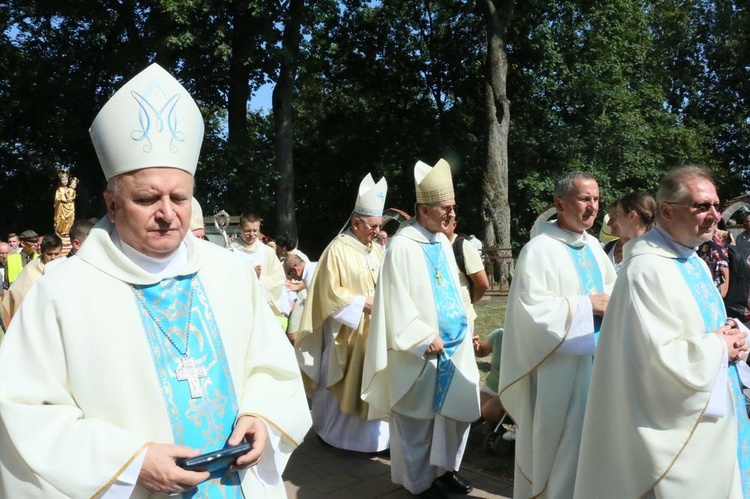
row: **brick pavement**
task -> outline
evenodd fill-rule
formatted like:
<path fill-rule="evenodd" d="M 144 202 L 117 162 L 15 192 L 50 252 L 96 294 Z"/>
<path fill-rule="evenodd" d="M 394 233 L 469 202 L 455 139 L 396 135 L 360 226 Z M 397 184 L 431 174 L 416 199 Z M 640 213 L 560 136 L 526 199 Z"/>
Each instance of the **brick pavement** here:
<path fill-rule="evenodd" d="M 338 450 L 321 444 L 314 432 L 310 431 L 305 440 L 293 454 L 284 474 L 286 489 L 289 499 L 336 498 L 334 499 L 395 498 L 407 499 L 413 496 L 400 486 L 392 484 L 390 480 L 390 464 L 389 459 Z M 490 476 L 461 467 L 461 475 L 473 483 L 474 491 L 467 496 L 449 494 L 456 498 L 512 498 L 512 487 Z"/>

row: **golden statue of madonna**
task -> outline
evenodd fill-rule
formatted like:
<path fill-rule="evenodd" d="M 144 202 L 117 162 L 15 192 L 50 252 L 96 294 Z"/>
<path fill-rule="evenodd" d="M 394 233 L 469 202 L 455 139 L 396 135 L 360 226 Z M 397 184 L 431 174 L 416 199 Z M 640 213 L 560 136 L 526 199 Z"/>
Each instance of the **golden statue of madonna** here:
<path fill-rule="evenodd" d="M 55 194 L 54 207 L 54 222 L 55 232 L 61 236 L 67 236 L 73 224 L 75 216 L 75 202 L 78 179 L 75 177 L 70 178 L 67 169 L 60 168 L 58 171 L 59 184 Z"/>

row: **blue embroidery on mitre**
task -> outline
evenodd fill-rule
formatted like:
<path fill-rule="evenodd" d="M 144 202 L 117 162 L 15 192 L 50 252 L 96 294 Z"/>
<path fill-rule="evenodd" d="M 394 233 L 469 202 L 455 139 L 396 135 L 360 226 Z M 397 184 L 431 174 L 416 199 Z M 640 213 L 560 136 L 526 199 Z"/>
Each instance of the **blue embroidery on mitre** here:
<path fill-rule="evenodd" d="M 176 107 L 181 95 L 177 93 L 169 95 L 165 86 L 155 79 L 142 94 L 134 91 L 130 93 L 139 105 L 138 118 L 141 129 L 131 131 L 131 138 L 138 142 L 145 140 L 144 152 L 149 153 L 153 148 L 152 133 L 167 133 L 169 138 L 169 151 L 173 153 L 179 152 L 174 142 L 185 142 L 185 133 L 177 130 L 178 122 Z"/>

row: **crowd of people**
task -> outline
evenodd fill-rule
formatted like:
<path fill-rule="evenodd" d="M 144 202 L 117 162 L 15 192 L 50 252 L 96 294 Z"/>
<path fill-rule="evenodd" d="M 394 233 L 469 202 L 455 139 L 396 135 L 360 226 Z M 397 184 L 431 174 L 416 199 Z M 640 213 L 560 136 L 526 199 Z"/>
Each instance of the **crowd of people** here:
<path fill-rule="evenodd" d="M 719 202 L 711 175 L 700 167 L 680 167 L 665 174 L 655 197 L 641 191 L 625 194 L 609 207 L 609 229 L 617 239 L 604 245 L 590 234 L 600 209 L 597 178 L 579 171 L 564 175 L 554 188 L 555 220 L 543 224 L 522 250 L 515 266 L 505 321 L 482 342 L 474 332 L 475 306 L 490 286 L 476 239 L 457 233 L 457 209 L 450 163 L 442 159 L 432 166 L 419 160 L 414 167 L 415 214 L 390 235 L 383 229 L 388 183 L 366 175 L 358 186 L 351 215 L 316 262 L 300 251 L 291 234 L 264 241 L 258 214 L 242 213 L 238 236 L 225 248 L 205 240 L 202 211 L 192 192 L 204 127 L 198 107 L 181 84 L 154 64 L 123 85 L 100 111 L 89 130 L 105 177 L 106 216 L 99 221 L 77 220 L 70 229 L 70 258 L 60 259 L 62 239 L 27 230 L 0 244 L 4 280 L 3 321 L 8 330 L 0 345 L 0 377 L 14 381 L 0 385 L 0 497 L 285 497 L 282 474 L 290 455 L 311 429 L 323 443 L 346 451 L 391 456 L 391 479 L 415 496 L 437 498 L 470 493 L 473 486 L 459 473 L 472 422 L 499 420 L 505 412 L 515 424 L 507 434 L 516 441 L 514 497 L 750 497 L 750 425 L 742 389 L 750 379 L 747 363 L 750 280 L 750 216 L 736 243 L 719 228 Z M 250 446 L 221 466 L 190 468 L 182 460 L 245 443 Z M 492 354 L 492 372 L 482 388 L 475 358 Z M 61 190 L 71 187 L 61 173 Z"/>

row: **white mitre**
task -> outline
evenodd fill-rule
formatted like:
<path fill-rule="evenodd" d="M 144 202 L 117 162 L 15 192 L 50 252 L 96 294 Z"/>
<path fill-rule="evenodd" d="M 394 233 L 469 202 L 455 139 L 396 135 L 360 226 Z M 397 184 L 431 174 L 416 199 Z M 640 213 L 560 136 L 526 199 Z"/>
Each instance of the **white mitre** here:
<path fill-rule="evenodd" d="M 432 167 L 421 161 L 417 162 L 414 168 L 414 173 L 417 203 L 423 203 L 428 204 L 453 199 L 455 198 L 450 165 L 446 160 L 440 159 L 436 165 Z"/>
<path fill-rule="evenodd" d="M 89 131 L 99 160 L 107 180 L 123 173 L 150 167 L 171 167 L 180 169 L 194 175 L 196 169 L 204 132 L 204 123 L 199 109 L 184 87 L 173 77 L 157 64 L 152 64 L 129 81 L 112 96 L 95 118 Z"/>
<path fill-rule="evenodd" d="M 354 212 L 360 214 L 368 216 L 382 216 L 387 192 L 387 183 L 385 177 L 382 177 L 378 183 L 374 182 L 372 175 L 369 172 L 360 183 L 359 190 L 355 205 Z"/>
<path fill-rule="evenodd" d="M 199 229 L 205 229 L 204 224 L 203 218 L 203 214 L 201 206 L 194 196 L 192 199 L 192 210 L 190 224 L 189 228 L 191 231 Z"/>

